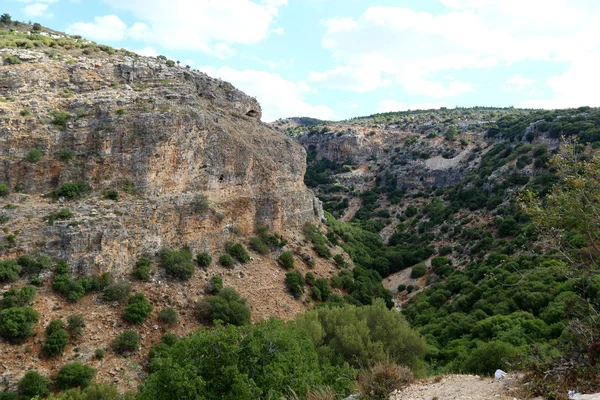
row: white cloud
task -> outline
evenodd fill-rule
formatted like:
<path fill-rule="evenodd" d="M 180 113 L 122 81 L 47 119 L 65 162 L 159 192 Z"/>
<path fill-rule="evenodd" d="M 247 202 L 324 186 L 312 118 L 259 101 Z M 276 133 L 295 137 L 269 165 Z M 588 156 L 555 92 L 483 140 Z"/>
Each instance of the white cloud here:
<path fill-rule="evenodd" d="M 117 41 L 125 38 L 128 30 L 126 25 L 117 15 L 108 15 L 101 17 L 95 17 L 93 22 L 89 23 L 79 22 L 71 25 L 65 30 L 69 34 L 78 34 L 91 39 L 103 41 Z"/>
<path fill-rule="evenodd" d="M 257 70 L 236 70 L 227 66 L 218 68 L 207 66 L 198 68 L 214 77 L 221 78 L 231 83 L 249 95 L 254 96 L 259 100 L 263 109 L 263 121 L 271 121 L 282 117 L 299 116 L 306 116 L 323 119 L 330 119 L 334 117 L 334 112 L 329 107 L 322 105 L 311 105 L 304 99 L 304 95 L 312 89 L 303 81 L 295 82 L 287 80 L 277 73 Z"/>
<path fill-rule="evenodd" d="M 597 66 L 600 65 L 600 54 L 595 54 L 573 62 L 567 71 L 560 75 L 553 76 L 547 79 L 546 83 L 548 88 L 552 93 L 551 97 L 525 101 L 516 105 L 517 107 L 528 108 L 573 108 L 583 106 L 600 106 L 600 99 L 598 95 L 600 92 L 600 81 L 593 78 L 597 72 Z"/>
<path fill-rule="evenodd" d="M 438 78 L 441 74 L 459 70 L 489 68 L 500 65 L 508 66 L 521 61 L 559 61 L 574 65 L 587 57 L 589 53 L 600 56 L 600 36 L 597 28 L 600 24 L 600 2 L 585 1 L 553 0 L 550 4 L 545 0 L 440 0 L 448 9 L 437 15 L 401 7 L 369 6 L 358 18 L 334 17 L 324 22 L 327 29 L 322 39 L 322 46 L 329 50 L 336 66 L 328 70 L 312 71 L 309 80 L 324 86 L 360 92 L 365 92 L 389 85 L 390 78 L 402 86 L 407 94 L 420 95 L 441 99 L 476 90 L 472 83 Z M 508 82 L 509 87 L 515 87 L 516 82 Z M 590 88 L 585 88 L 586 93 L 592 93 Z"/>
<path fill-rule="evenodd" d="M 53 14 L 48 12 L 48 8 L 49 8 L 48 4 L 42 3 L 34 3 L 24 7 L 22 10 L 27 17 L 37 17 L 52 18 Z"/>
<path fill-rule="evenodd" d="M 381 113 L 412 110 L 425 110 L 445 108 L 455 108 L 451 105 L 446 103 L 426 103 L 412 104 L 408 106 L 404 103 L 393 99 L 387 99 L 379 102 L 377 108 L 377 112 Z"/>
<path fill-rule="evenodd" d="M 18 2 L 30 4 L 28 3 L 54 3 L 59 0 L 17 0 Z"/>
<path fill-rule="evenodd" d="M 519 92 L 528 87 L 532 85 L 536 82 L 534 78 L 525 77 L 519 74 L 516 74 L 506 80 L 503 86 L 504 91 L 514 91 Z"/>
<path fill-rule="evenodd" d="M 143 56 L 150 57 L 156 57 L 160 54 L 151 46 L 147 46 L 138 50 L 132 50 L 133 52 Z"/>
<path fill-rule="evenodd" d="M 151 45 L 157 45 L 170 50 L 188 50 L 199 51 L 220 57 L 227 57 L 236 53 L 232 46 L 238 44 L 248 45 L 257 43 L 265 39 L 270 33 L 283 34 L 282 28 L 272 29 L 272 25 L 278 15 L 279 9 L 287 4 L 287 0 L 263 0 L 257 3 L 249 0 L 229 0 L 225 1 L 207 0 L 198 0 L 194 1 L 184 0 L 104 0 L 108 5 L 117 9 L 131 12 L 139 21 L 128 30 L 118 17 L 111 15 L 100 17 L 95 17 L 93 22 L 79 22 L 70 26 L 70 31 L 100 40 L 120 40 L 128 36 L 137 40 L 142 40 Z"/>

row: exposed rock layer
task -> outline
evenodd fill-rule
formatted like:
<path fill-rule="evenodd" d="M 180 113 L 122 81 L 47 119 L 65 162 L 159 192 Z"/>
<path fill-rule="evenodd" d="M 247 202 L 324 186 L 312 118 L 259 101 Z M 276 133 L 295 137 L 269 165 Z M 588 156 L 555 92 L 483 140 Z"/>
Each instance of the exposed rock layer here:
<path fill-rule="evenodd" d="M 292 140 L 275 132 L 260 121 L 261 111 L 259 103 L 227 83 L 184 68 L 168 67 L 162 60 L 116 55 L 101 59 L 50 59 L 45 53 L 23 50 L 8 50 L 27 62 L 0 67 L 0 96 L 8 100 L 0 104 L 0 182 L 8 185 L 14 193 L 1 201 L 16 203 L 18 208 L 0 211 L 11 220 L 7 227 L 19 227 L 16 247 L 3 251 L 21 253 L 42 252 L 66 258 L 82 272 L 112 269 L 117 271 L 143 253 L 154 253 L 164 246 L 189 246 L 191 250 L 213 250 L 239 232 L 251 233 L 256 225 L 265 225 L 276 231 L 298 228 L 308 221 L 317 221 L 322 215 L 321 205 L 301 181 L 305 171 L 305 150 Z M 81 200 L 56 203 L 48 196 L 41 198 L 40 193 L 50 193 L 62 184 L 77 181 L 88 182 L 93 194 Z M 46 224 L 39 220 L 59 208 L 68 208 L 76 214 L 71 220 Z M 101 200 L 101 192 L 115 188 L 122 194 L 119 202 Z M 27 154 L 34 148 L 40 148 L 45 156 L 37 163 L 27 162 Z M 198 201 L 200 193 L 208 199 L 208 211 Z"/>

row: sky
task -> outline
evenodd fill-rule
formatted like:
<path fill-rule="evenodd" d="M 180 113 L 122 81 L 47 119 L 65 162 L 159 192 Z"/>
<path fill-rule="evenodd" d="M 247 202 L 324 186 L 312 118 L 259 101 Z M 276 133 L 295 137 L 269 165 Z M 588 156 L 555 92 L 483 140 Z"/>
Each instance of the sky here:
<path fill-rule="evenodd" d="M 38 22 L 53 29 L 83 36 L 94 41 L 152 56 L 163 55 L 232 83 L 261 102 L 264 122 L 296 115 L 335 120 L 382 112 L 421 109 L 481 106 L 539 108 L 561 108 L 600 105 L 600 1 L 596 0 L 2 0 L 0 13 L 7 12 L 16 20 Z"/>

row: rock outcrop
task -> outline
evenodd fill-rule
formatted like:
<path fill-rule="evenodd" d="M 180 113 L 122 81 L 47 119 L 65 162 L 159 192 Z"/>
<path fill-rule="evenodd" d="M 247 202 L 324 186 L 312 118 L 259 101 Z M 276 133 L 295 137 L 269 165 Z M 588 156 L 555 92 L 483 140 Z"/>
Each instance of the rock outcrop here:
<path fill-rule="evenodd" d="M 110 270 L 116 272 L 142 254 L 153 254 L 165 246 L 177 247 L 188 246 L 192 251 L 216 249 L 237 233 L 251 233 L 255 226 L 264 225 L 276 231 L 295 229 L 322 218 L 322 207 L 302 182 L 306 166 L 304 149 L 290 138 L 276 132 L 260 121 L 261 109 L 257 101 L 225 82 L 185 68 L 168 66 L 165 61 L 119 53 L 98 58 L 57 56 L 35 50 L 4 50 L 22 60 L 22 64 L 0 66 L 0 160 L 0 182 L 10 187 L 11 195 L 0 199 L 3 205 L 14 204 L 0 210 L 0 214 L 6 219 L 5 232 L 14 234 L 13 243 L 1 242 L 3 256 L 40 252 L 65 258 L 82 273 Z M 83 181 L 92 193 L 75 201 L 52 195 L 62 184 Z M 74 217 L 47 223 L 43 219 L 63 208 L 70 209 Z M 118 202 L 103 199 L 106 190 L 117 190 L 121 196 Z M 29 153 L 41 149 L 42 157 L 38 162 Z"/>

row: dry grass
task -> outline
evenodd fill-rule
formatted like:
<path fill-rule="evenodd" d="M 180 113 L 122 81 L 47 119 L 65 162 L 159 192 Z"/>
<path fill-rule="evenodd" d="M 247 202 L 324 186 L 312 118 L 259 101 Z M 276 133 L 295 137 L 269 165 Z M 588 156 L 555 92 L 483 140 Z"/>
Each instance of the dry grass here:
<path fill-rule="evenodd" d="M 361 371 L 358 376 L 357 382 L 358 388 L 362 398 L 376 400 L 383 400 L 388 398 L 391 392 L 405 387 L 412 383 L 415 379 L 413 374 L 409 368 L 400 366 L 396 364 L 388 362 L 378 362 L 369 369 Z"/>

